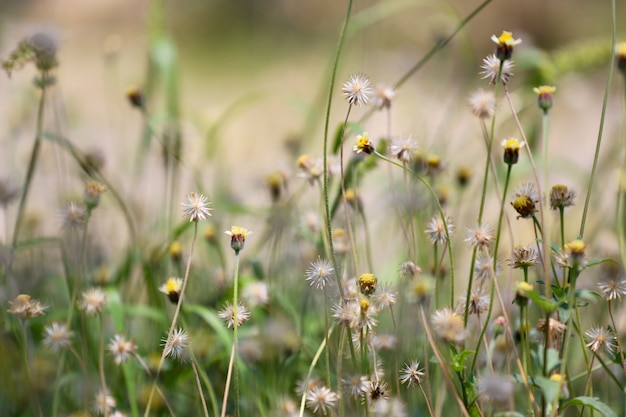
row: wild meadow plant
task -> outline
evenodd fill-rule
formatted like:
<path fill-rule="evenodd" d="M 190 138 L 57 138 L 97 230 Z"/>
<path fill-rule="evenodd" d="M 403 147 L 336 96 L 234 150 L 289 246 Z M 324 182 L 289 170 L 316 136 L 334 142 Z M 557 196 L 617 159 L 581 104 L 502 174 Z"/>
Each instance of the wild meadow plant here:
<path fill-rule="evenodd" d="M 484 1 L 394 83 L 374 84 L 365 73 L 353 74 L 339 88 L 336 83 L 352 12 L 350 0 L 328 76 L 323 138 L 314 146 L 319 157 L 303 154 L 291 161 L 300 180 L 281 170 L 266 177 L 271 206 L 265 210 L 234 202 L 216 191 L 212 203 L 199 172 L 191 173 L 198 191 L 186 194 L 176 215 L 173 202 L 183 184 L 179 172 L 185 168 L 182 137 L 176 120 L 176 87 L 165 91 L 168 113 L 167 123 L 159 123 L 152 96 L 157 87 L 129 90 L 130 107 L 140 111 L 144 128 L 129 181 L 141 182 L 154 140 L 162 147 L 163 205 L 133 200 L 105 172 L 102 159 L 77 147 L 69 137 L 44 128 L 49 91 L 55 88 L 56 42 L 46 35 L 39 34 L 22 41 L 2 64 L 8 75 L 34 62 L 39 100 L 33 145 L 21 188 L 8 179 L 0 179 L 0 205 L 6 224 L 0 253 L 2 317 L 0 412 L 2 416 L 128 415 L 279 416 L 514 416 L 624 415 L 626 411 L 626 369 L 622 296 L 626 295 L 625 141 L 605 164 L 620 168 L 616 198 L 602 203 L 616 213 L 609 236 L 584 232 L 596 209 L 601 217 L 607 211 L 592 197 L 609 174 L 598 168 L 613 70 L 617 68 L 626 87 L 626 44 L 617 45 L 614 1 L 610 66 L 591 172 L 582 178 L 561 169 L 549 152 L 551 112 L 558 104 L 557 76 L 539 78 L 547 83 L 513 91 L 513 81 L 525 75 L 513 62 L 522 41 L 506 30 L 491 38 L 495 49 L 474 72 L 485 85 L 470 95 L 467 102 L 485 149 L 477 163 L 456 166 L 455 188 L 447 187 L 445 174 L 456 162 L 421 146 L 418 134 L 399 134 L 393 116 L 403 86 L 492 1 Z M 63 229 L 56 236 L 41 235 L 28 220 L 28 203 L 43 146 L 68 154 L 83 185 L 82 196 L 67 202 L 59 211 Z M 92 227 L 111 211 L 119 212 L 123 244 L 103 241 Z M 234 225 L 222 235 L 219 231 L 229 217 L 257 217 L 267 215 L 259 233 Z M 340 95 L 346 100 L 336 135 L 331 135 L 333 97 Z M 371 204 L 376 174 L 393 203 Z M 602 239 L 612 239 L 619 252 L 603 259 Z M 157 206 L 158 220 L 148 219 L 143 205 Z M 541 127 L 538 140 L 526 132 L 537 121 Z M 532 97 L 533 105 L 520 109 L 518 96 Z M 371 122 L 376 111 L 384 115 L 383 129 Z M 573 208 L 583 205 L 581 223 L 573 216 Z M 557 75 L 559 62 L 541 69 Z M 388 230 L 377 231 L 380 218 Z M 477 176 L 479 192 L 471 188 Z"/>

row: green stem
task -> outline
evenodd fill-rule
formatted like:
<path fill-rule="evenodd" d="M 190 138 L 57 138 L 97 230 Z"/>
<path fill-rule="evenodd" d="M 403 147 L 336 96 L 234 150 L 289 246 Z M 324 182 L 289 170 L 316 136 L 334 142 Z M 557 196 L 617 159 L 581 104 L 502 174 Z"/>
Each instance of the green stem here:
<path fill-rule="evenodd" d="M 27 172 L 18 207 L 17 215 L 12 238 L 12 249 L 17 245 L 20 230 L 22 225 L 25 207 L 32 180 L 40 151 L 42 136 L 45 101 L 47 89 L 44 85 L 41 89 L 41 93 L 38 108 L 36 123 L 36 132 L 35 139 L 31 153 Z M 45 72 L 41 74 L 42 79 L 47 76 Z"/>
<path fill-rule="evenodd" d="M 104 319 L 102 314 L 99 314 L 99 335 L 100 333 L 99 342 L 99 370 L 101 387 L 103 395 L 108 395 L 108 391 L 106 383 L 105 373 L 104 368 Z M 104 416 L 108 417 L 109 413 L 109 409 L 105 405 L 104 410 Z"/>
<path fill-rule="evenodd" d="M 340 33 L 336 49 L 330 80 L 324 127 L 323 156 L 323 184 L 324 202 L 326 222 L 326 231 L 330 252 L 331 259 L 334 268 L 340 294 L 343 299 L 343 290 L 341 284 L 341 274 L 339 270 L 333 246 L 332 237 L 332 218 L 330 214 L 328 164 L 328 143 L 330 116 L 332 103 L 332 99 L 335 87 L 336 77 L 340 57 L 343 46 L 346 31 L 349 21 L 353 0 L 348 0 L 348 6 L 345 18 Z"/>
<path fill-rule="evenodd" d="M 494 271 L 495 271 L 500 240 L 501 236 L 501 229 L 504 212 L 504 207 L 505 203 L 509 185 L 511 173 L 513 165 L 508 165 L 507 170 L 503 193 L 501 203 L 498 223 L 497 228 L 496 238 L 493 257 L 494 257 Z"/>
<path fill-rule="evenodd" d="M 234 319 L 233 328 L 233 345 L 234 365 L 233 376 L 235 391 L 235 417 L 239 417 L 239 384 L 238 341 L 238 309 L 239 311 L 238 299 L 239 264 L 240 262 L 239 251 L 235 251 L 233 281 L 234 281 L 233 298 Z"/>
<path fill-rule="evenodd" d="M 623 112 L 622 119 L 624 124 L 622 127 L 624 137 L 623 140 L 623 160 L 618 183 L 617 198 L 617 217 L 616 221 L 617 225 L 617 231 L 618 243 L 622 264 L 626 264 L 626 222 L 625 215 L 626 185 L 626 71 L 624 71 L 623 85 L 624 89 L 623 98 Z"/>
<path fill-rule="evenodd" d="M 334 324 L 325 336 L 314 356 L 312 361 L 309 367 L 308 373 L 303 386 L 307 386 L 311 377 L 313 371 L 326 346 L 326 342 L 332 333 L 334 329 Z M 306 390 L 304 390 L 301 399 L 299 417 L 303 417 L 306 399 Z M 347 336 L 350 338 L 350 335 Z"/>
<path fill-rule="evenodd" d="M 595 178 L 601 145 L 609 93 L 612 81 L 615 63 L 616 46 L 616 11 L 615 0 L 611 0 L 611 57 L 609 63 L 609 72 L 605 88 L 604 94 L 597 140 L 593 164 L 586 195 L 580 230 L 578 238 L 583 239 L 584 231 L 593 186 Z"/>

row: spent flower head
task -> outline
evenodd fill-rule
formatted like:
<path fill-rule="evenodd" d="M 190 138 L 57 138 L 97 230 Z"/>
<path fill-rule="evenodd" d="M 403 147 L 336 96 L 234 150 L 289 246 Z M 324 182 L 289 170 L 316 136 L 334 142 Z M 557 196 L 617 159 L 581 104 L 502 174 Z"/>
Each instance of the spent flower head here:
<path fill-rule="evenodd" d="M 113 337 L 110 342 L 108 346 L 109 352 L 113 355 L 115 363 L 119 365 L 126 361 L 130 357 L 135 354 L 136 349 L 136 345 L 131 341 L 127 339 L 122 335 L 118 334 Z"/>
<path fill-rule="evenodd" d="M 231 302 L 227 302 L 224 308 L 218 312 L 218 316 L 225 321 L 228 328 L 234 328 L 236 322 L 238 327 L 240 326 L 250 318 L 251 314 L 247 307 L 241 303 L 239 303 L 236 309 Z"/>
<path fill-rule="evenodd" d="M 486 312 L 489 306 L 489 296 L 483 292 L 484 291 L 480 288 L 475 288 L 471 290 L 469 301 L 467 301 L 465 296 L 461 297 L 459 306 L 456 311 L 465 313 L 464 312 L 467 305 L 469 315 L 475 315 L 479 316 L 485 312 Z"/>
<path fill-rule="evenodd" d="M 481 119 L 486 119 L 492 117 L 494 113 L 495 109 L 495 98 L 492 92 L 482 89 L 478 89 L 471 94 L 468 100 L 468 104 L 471 111 L 473 115 Z"/>
<path fill-rule="evenodd" d="M 400 380 L 402 384 L 407 384 L 407 387 L 411 387 L 411 385 L 420 386 L 422 383 L 425 376 L 424 370 L 420 369 L 419 362 L 413 359 L 410 364 L 406 364 L 400 371 Z"/>
<path fill-rule="evenodd" d="M 514 268 L 520 268 L 518 269 L 528 268 L 540 263 L 540 259 L 538 251 L 535 245 L 516 245 L 510 255 L 506 259 L 508 265 Z"/>
<path fill-rule="evenodd" d="M 514 195 L 511 204 L 518 214 L 518 218 L 532 218 L 537 210 L 537 206 L 539 202 L 538 194 L 533 183 L 523 183 L 517 190 Z"/>
<path fill-rule="evenodd" d="M 71 337 L 73 336 L 73 332 L 69 330 L 65 323 L 54 322 L 50 325 L 44 327 L 44 332 L 45 336 L 43 340 L 43 344 L 52 350 L 56 352 L 63 349 L 68 348 L 71 344 Z"/>
<path fill-rule="evenodd" d="M 466 336 L 464 321 L 460 315 L 450 308 L 446 307 L 433 313 L 431 320 L 432 325 L 437 335 L 443 340 L 449 343 L 458 345 L 462 344 Z"/>
<path fill-rule="evenodd" d="M 81 229 L 84 223 L 86 214 L 86 207 L 82 203 L 74 202 L 70 202 L 63 207 L 60 212 L 60 216 L 63 228 L 66 229 L 75 231 Z"/>
<path fill-rule="evenodd" d="M 496 56 L 492 54 L 483 59 L 483 62 L 481 66 L 482 71 L 479 73 L 482 79 L 486 79 L 492 85 L 496 84 L 498 77 L 498 73 L 500 76 L 500 80 L 504 86 L 506 85 L 514 74 L 512 72 L 515 65 L 512 60 L 507 60 L 502 63 Z M 503 69 L 500 71 L 500 66 Z"/>
<path fill-rule="evenodd" d="M 418 150 L 418 146 L 416 141 L 410 136 L 409 136 L 402 139 L 393 141 L 389 148 L 389 154 L 397 159 L 403 163 L 408 163 L 412 161 L 414 157 Z"/>
<path fill-rule="evenodd" d="M 602 296 L 609 301 L 617 299 L 621 299 L 621 296 L 626 295 L 626 280 L 622 279 L 615 279 L 611 278 L 602 281 L 598 283 L 598 287 Z"/>
<path fill-rule="evenodd" d="M 368 296 L 372 295 L 376 291 L 377 287 L 377 279 L 375 275 L 371 273 L 365 273 L 361 275 L 357 280 L 357 284 L 361 293 Z"/>
<path fill-rule="evenodd" d="M 182 362 L 186 362 L 189 358 L 190 353 L 189 348 L 190 337 L 183 328 L 178 328 L 173 331 L 170 337 L 164 340 L 164 350 L 165 356 L 169 356 L 173 358 Z"/>
<path fill-rule="evenodd" d="M 515 387 L 512 377 L 505 376 L 503 375 L 494 374 L 490 375 L 485 375 L 479 378 L 477 382 L 477 386 L 479 398 L 484 402 L 499 405 L 506 404 L 512 398 Z"/>
<path fill-rule="evenodd" d="M 306 406 L 311 409 L 316 413 L 319 411 L 325 416 L 335 405 L 339 398 L 337 394 L 327 387 L 320 385 L 321 386 L 316 386 L 306 392 Z"/>
<path fill-rule="evenodd" d="M 515 46 L 523 42 L 521 39 L 514 39 L 511 32 L 503 31 L 500 36 L 492 35 L 491 40 L 497 44 L 495 54 L 500 61 L 510 60 Z"/>
<path fill-rule="evenodd" d="M 11 308 L 6 311 L 22 319 L 28 319 L 43 316 L 47 306 L 42 305 L 40 301 L 32 298 L 27 294 L 19 294 L 15 300 L 9 301 Z"/>
<path fill-rule="evenodd" d="M 575 205 L 576 191 L 566 186 L 567 185 L 558 184 L 553 186 L 552 187 L 550 193 L 550 206 L 552 210 L 562 209 L 568 207 Z"/>
<path fill-rule="evenodd" d="M 428 224 L 425 230 L 426 234 L 433 244 L 439 243 L 444 244 L 447 242 L 446 227 L 440 215 L 435 215 Z M 448 233 L 451 237 L 454 229 L 454 224 L 451 217 L 447 216 L 445 217 L 448 231 Z"/>
<path fill-rule="evenodd" d="M 316 261 L 311 263 L 310 267 L 306 271 L 306 281 L 308 281 L 311 286 L 314 286 L 318 289 L 323 289 L 330 281 L 331 283 L 335 273 L 332 263 L 319 257 Z"/>
<path fill-rule="evenodd" d="M 195 222 L 206 219 L 211 215 L 210 211 L 211 211 L 207 197 L 202 194 L 198 194 L 194 192 L 190 192 L 187 197 L 187 202 L 180 203 L 182 204 L 184 216 L 189 218 L 190 222 L 194 221 Z"/>
<path fill-rule="evenodd" d="M 231 247 L 237 254 L 243 249 L 245 245 L 246 237 L 253 233 L 250 231 L 242 227 L 236 226 L 232 226 L 231 230 L 224 232 L 231 237 Z"/>
<path fill-rule="evenodd" d="M 616 339 L 612 332 L 604 327 L 594 326 L 589 330 L 585 333 L 586 339 L 589 341 L 586 345 L 592 352 L 597 353 L 602 350 L 609 354 L 613 353 L 617 347 L 616 343 Z"/>
<path fill-rule="evenodd" d="M 478 249 L 482 249 L 487 250 L 493 239 L 493 232 L 491 226 L 488 224 L 481 224 L 483 225 L 478 225 L 471 229 L 467 229 L 466 236 L 464 241 L 469 247 Z"/>
<path fill-rule="evenodd" d="M 86 314 L 91 315 L 95 315 L 101 313 L 103 309 L 107 303 L 107 299 L 106 295 L 103 290 L 97 287 L 94 287 L 84 292 L 83 292 L 81 301 L 79 303 L 79 308 L 85 311 Z"/>
<path fill-rule="evenodd" d="M 369 80 L 367 76 L 363 74 L 352 74 L 342 86 L 342 93 L 350 105 L 362 106 L 367 104 L 373 91 Z"/>
<path fill-rule="evenodd" d="M 374 98 L 374 103 L 377 109 L 381 110 L 384 109 L 389 109 L 396 94 L 395 90 L 391 86 L 384 84 L 380 84 L 376 86 Z"/>
<path fill-rule="evenodd" d="M 110 415 L 117 404 L 114 397 L 110 395 L 108 391 L 104 390 L 97 393 L 95 397 L 93 408 L 96 413 L 104 415 Z"/>

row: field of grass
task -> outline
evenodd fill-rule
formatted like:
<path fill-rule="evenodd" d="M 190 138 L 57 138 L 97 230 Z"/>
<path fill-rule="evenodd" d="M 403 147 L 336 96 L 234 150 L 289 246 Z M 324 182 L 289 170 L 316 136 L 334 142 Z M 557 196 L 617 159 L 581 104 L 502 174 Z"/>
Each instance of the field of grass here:
<path fill-rule="evenodd" d="M 618 416 L 626 414 L 626 311 L 621 298 L 626 295 L 626 46 L 615 0 L 599 6 L 579 5 L 591 18 L 577 26 L 567 8 L 551 39 L 540 26 L 546 15 L 529 22 L 524 16 L 541 10 L 539 4 L 511 5 L 512 16 L 499 22 L 503 2 L 352 1 L 294 6 L 285 0 L 269 6 L 252 0 L 236 5 L 181 2 L 179 7 L 159 1 L 142 4 L 142 26 L 129 6 L 79 6 L 62 18 L 75 32 L 5 24 L 0 49 L 0 292 L 0 416 L 395 416 Z M 4 11 L 39 18 L 52 11 L 52 2 Z M 121 21 L 115 34 L 87 16 Z"/>

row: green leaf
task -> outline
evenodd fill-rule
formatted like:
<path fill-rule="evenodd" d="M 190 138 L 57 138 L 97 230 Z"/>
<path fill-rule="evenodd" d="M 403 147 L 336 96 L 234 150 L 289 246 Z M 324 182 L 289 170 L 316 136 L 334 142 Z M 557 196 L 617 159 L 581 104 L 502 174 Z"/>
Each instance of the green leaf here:
<path fill-rule="evenodd" d="M 613 259 L 609 258 L 603 258 L 599 259 L 591 259 L 587 261 L 586 266 L 587 268 L 600 264 L 608 262 L 615 262 Z"/>
<path fill-rule="evenodd" d="M 606 417 L 617 417 L 617 415 L 609 406 L 602 402 L 597 398 L 591 397 L 581 396 L 572 399 L 564 404 L 563 408 L 565 408 L 574 405 L 579 405 L 588 407 L 593 409 L 601 413 Z"/>
<path fill-rule="evenodd" d="M 458 353 L 452 354 L 452 361 L 451 365 L 452 369 L 456 372 L 462 372 L 465 368 L 465 362 L 467 358 L 476 352 L 473 350 L 465 350 Z"/>
<path fill-rule="evenodd" d="M 560 382 L 554 381 L 551 380 L 542 376 L 537 376 L 535 379 L 536 384 L 540 387 L 544 395 L 545 400 L 547 404 L 551 404 L 559 397 L 561 384 Z"/>

